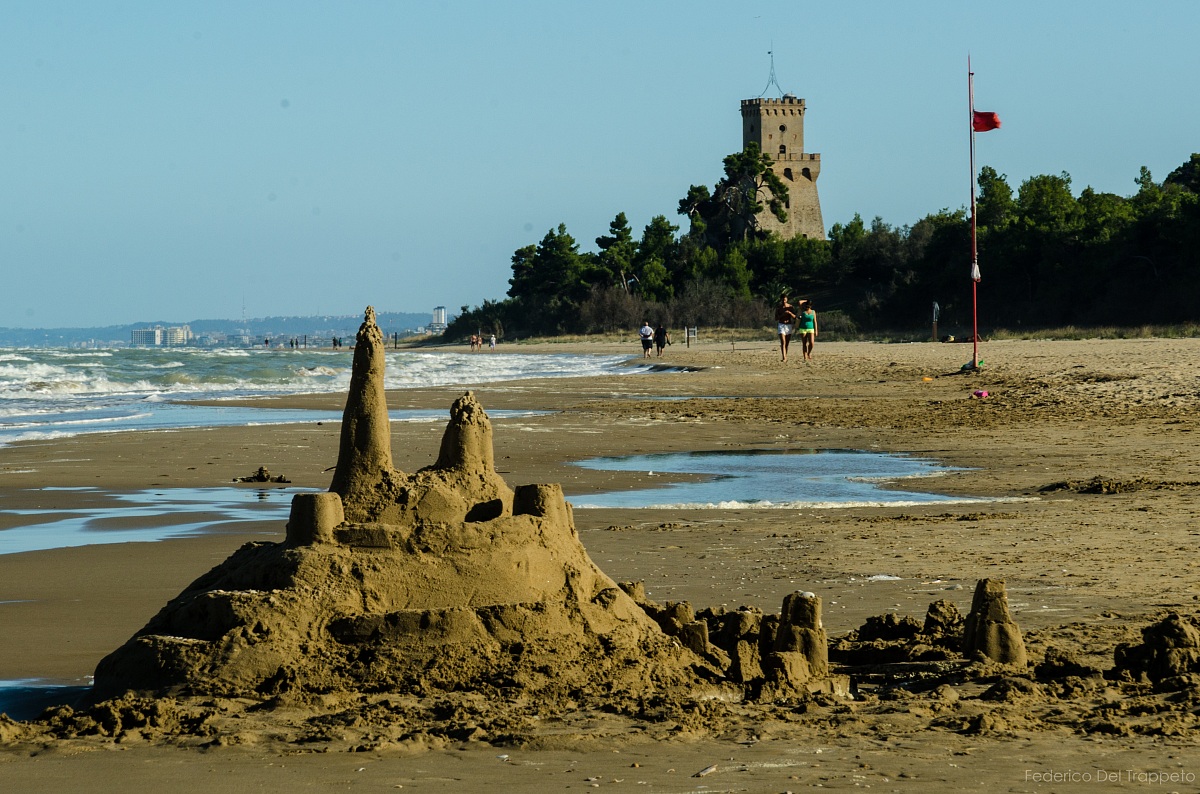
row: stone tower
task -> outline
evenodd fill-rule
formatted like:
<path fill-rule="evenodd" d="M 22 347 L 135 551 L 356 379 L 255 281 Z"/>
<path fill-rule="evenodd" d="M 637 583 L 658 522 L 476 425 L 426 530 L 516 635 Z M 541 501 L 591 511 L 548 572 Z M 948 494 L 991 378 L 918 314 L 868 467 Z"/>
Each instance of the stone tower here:
<path fill-rule="evenodd" d="M 781 223 L 767 210 L 759 216 L 760 227 L 786 238 L 801 236 L 824 240 L 825 234 L 816 184 L 820 169 L 820 154 L 804 153 L 804 125 L 805 101 L 789 93 L 778 99 L 756 98 L 741 101 L 743 148 L 751 142 L 757 143 L 762 151 L 770 156 L 774 164 L 773 169 L 789 190 L 789 198 L 785 205 L 788 217 L 787 223 Z"/>

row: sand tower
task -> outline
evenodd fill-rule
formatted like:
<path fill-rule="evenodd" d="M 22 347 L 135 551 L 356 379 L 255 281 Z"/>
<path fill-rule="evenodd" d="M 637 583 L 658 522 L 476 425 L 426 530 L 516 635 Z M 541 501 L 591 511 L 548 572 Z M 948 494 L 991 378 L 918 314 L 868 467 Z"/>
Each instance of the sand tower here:
<path fill-rule="evenodd" d="M 773 231 L 786 238 L 800 236 L 824 240 L 825 234 L 816 183 L 820 170 L 820 154 L 804 152 L 804 131 L 805 101 L 789 93 L 778 99 L 757 98 L 741 100 L 743 147 L 752 142 L 757 143 L 762 151 L 772 157 L 774 171 L 788 188 L 789 196 L 785 206 L 788 218 L 787 223 L 781 223 L 766 209 L 758 218 L 760 226 L 764 231 Z"/>

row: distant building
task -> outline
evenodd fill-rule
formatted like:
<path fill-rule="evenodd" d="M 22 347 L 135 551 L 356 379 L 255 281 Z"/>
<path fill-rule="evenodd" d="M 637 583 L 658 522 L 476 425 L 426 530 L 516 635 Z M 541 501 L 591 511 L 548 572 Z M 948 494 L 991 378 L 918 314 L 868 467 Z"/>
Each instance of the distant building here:
<path fill-rule="evenodd" d="M 788 189 L 789 195 L 785 207 L 788 220 L 782 224 L 767 208 L 758 216 L 759 226 L 766 231 L 773 231 L 785 238 L 800 236 L 823 240 L 825 234 L 816 183 L 820 170 L 820 154 L 804 152 L 804 129 L 805 101 L 789 93 L 778 99 L 761 98 L 742 100 L 743 147 L 755 141 L 763 153 L 769 155 L 773 163 L 772 169 Z"/>
<path fill-rule="evenodd" d="M 192 337 L 190 326 L 186 325 L 177 327 L 170 327 L 163 329 L 163 346 L 181 346 L 186 345 L 191 341 Z"/>
<path fill-rule="evenodd" d="M 433 311 L 433 317 L 432 321 L 427 327 L 428 334 L 442 334 L 447 328 L 446 317 L 446 308 L 443 306 L 436 306 Z"/>
<path fill-rule="evenodd" d="M 161 326 L 151 328 L 133 329 L 131 333 L 131 344 L 135 346 L 162 346 L 163 330 Z"/>
<path fill-rule="evenodd" d="M 159 324 L 151 328 L 132 329 L 131 334 L 131 345 L 136 346 L 156 347 L 163 346 L 186 346 L 192 339 L 192 333 L 189 325 L 170 327 L 164 327 Z"/>

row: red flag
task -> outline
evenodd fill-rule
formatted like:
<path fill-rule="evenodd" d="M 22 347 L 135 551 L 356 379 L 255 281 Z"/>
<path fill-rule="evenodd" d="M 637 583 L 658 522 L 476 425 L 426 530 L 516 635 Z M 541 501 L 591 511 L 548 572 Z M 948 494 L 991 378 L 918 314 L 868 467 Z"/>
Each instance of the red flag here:
<path fill-rule="evenodd" d="M 973 111 L 972 124 L 972 128 L 974 132 L 984 132 L 1000 128 L 1001 122 L 996 112 Z"/>

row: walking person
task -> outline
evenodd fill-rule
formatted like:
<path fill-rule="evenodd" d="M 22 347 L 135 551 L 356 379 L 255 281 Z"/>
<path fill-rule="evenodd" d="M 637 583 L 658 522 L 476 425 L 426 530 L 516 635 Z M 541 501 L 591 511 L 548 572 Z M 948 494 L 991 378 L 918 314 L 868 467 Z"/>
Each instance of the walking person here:
<path fill-rule="evenodd" d="M 794 309 L 788 300 L 788 296 L 783 294 L 775 311 L 775 320 L 777 324 L 777 332 L 779 336 L 782 361 L 786 363 L 789 344 L 796 316 Z"/>
<path fill-rule="evenodd" d="M 657 352 L 657 356 L 661 357 L 663 351 L 666 346 L 671 344 L 669 333 L 663 324 L 659 324 L 654 333 L 654 342 Z"/>
<path fill-rule="evenodd" d="M 817 317 L 811 301 L 805 300 L 800 305 L 800 312 L 797 323 L 798 327 L 798 332 L 801 336 L 803 357 L 807 361 L 811 361 L 813 349 L 818 332 Z"/>
<path fill-rule="evenodd" d="M 654 329 L 649 325 L 648 320 L 644 320 L 642 326 L 639 330 L 639 335 L 642 345 L 644 358 L 649 358 L 651 349 L 653 345 L 654 335 Z"/>
<path fill-rule="evenodd" d="M 494 333 L 490 334 L 489 344 L 490 352 L 495 352 L 496 346 L 496 341 L 497 343 L 496 337 Z"/>

